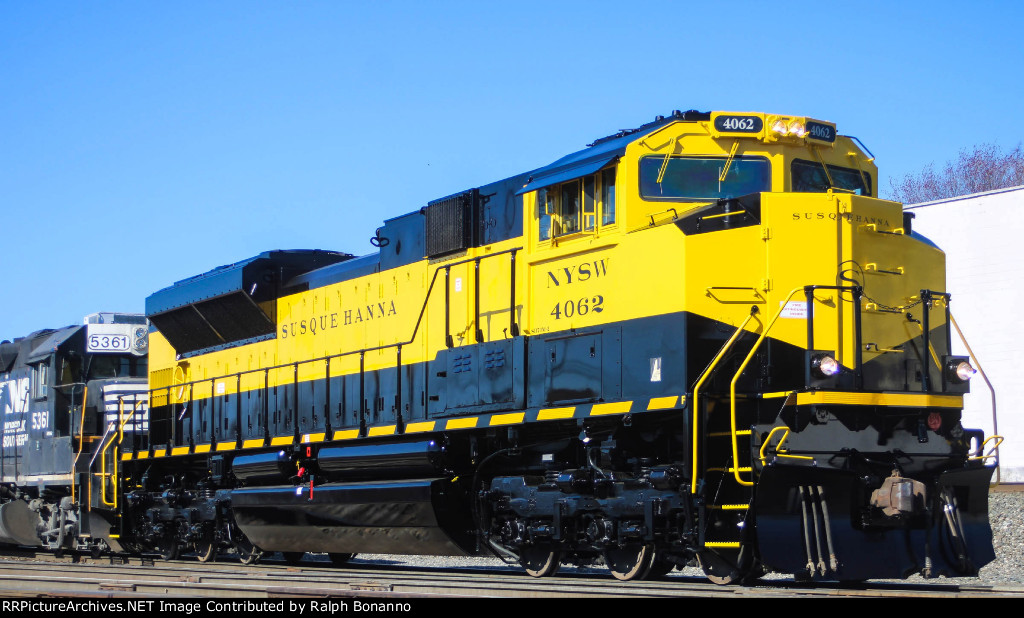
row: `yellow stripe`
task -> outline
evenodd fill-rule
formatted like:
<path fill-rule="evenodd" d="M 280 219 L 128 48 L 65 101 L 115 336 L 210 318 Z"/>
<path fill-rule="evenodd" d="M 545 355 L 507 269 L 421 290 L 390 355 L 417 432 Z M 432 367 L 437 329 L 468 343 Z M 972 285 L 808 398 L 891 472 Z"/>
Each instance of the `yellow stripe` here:
<path fill-rule="evenodd" d="M 147 459 L 149 455 L 149 451 L 141 451 L 135 453 L 135 457 L 140 460 L 143 459 Z"/>
<path fill-rule="evenodd" d="M 784 391 L 782 392 L 763 393 L 761 396 L 762 399 L 776 398 L 787 397 L 796 391 Z"/>
<path fill-rule="evenodd" d="M 447 421 L 446 428 L 448 430 L 454 429 L 471 428 L 476 427 L 478 421 L 478 417 L 468 417 L 470 418 L 452 419 Z"/>
<path fill-rule="evenodd" d="M 538 420 L 550 420 L 572 418 L 575 413 L 575 407 L 569 407 L 565 408 L 541 409 L 538 414 Z"/>
<path fill-rule="evenodd" d="M 261 447 L 265 444 L 263 439 L 251 439 L 243 441 L 243 448 L 248 448 Z"/>
<path fill-rule="evenodd" d="M 174 447 L 171 454 L 177 456 L 175 455 L 189 454 L 189 447 Z"/>
<path fill-rule="evenodd" d="M 386 426 L 382 426 L 372 427 L 368 429 L 368 437 L 380 436 L 389 435 L 393 435 L 396 430 L 396 425 L 390 425 Z"/>
<path fill-rule="evenodd" d="M 237 446 L 237 442 L 227 442 L 223 443 L 218 443 L 216 451 L 223 451 L 234 450 Z"/>
<path fill-rule="evenodd" d="M 428 432 L 434 430 L 435 421 L 423 422 L 409 423 L 406 427 L 406 433 Z"/>
<path fill-rule="evenodd" d="M 205 453 L 211 450 L 211 444 L 200 444 L 195 446 L 195 453 Z"/>
<path fill-rule="evenodd" d="M 666 409 L 674 407 L 679 399 L 676 395 L 675 396 L 667 397 L 652 398 L 647 406 L 647 410 L 657 410 Z"/>
<path fill-rule="evenodd" d="M 632 405 L 632 401 L 625 401 L 623 402 L 618 402 L 595 404 L 593 406 L 590 413 L 591 416 L 600 415 L 628 413 Z"/>
<path fill-rule="evenodd" d="M 127 461 L 131 460 L 132 456 L 132 453 L 126 453 L 122 454 L 121 459 L 123 461 Z"/>
<path fill-rule="evenodd" d="M 816 391 L 807 393 L 798 393 L 797 398 L 797 405 L 829 404 L 834 405 L 872 405 L 910 407 L 930 407 L 963 408 L 963 395 L 940 395 L 905 393 L 868 393 Z"/>
<path fill-rule="evenodd" d="M 319 433 L 317 434 L 304 434 L 303 437 L 302 442 L 308 443 L 311 442 L 323 442 L 326 436 L 326 433 Z"/>
<path fill-rule="evenodd" d="M 522 423 L 526 413 L 521 412 L 519 413 L 512 413 L 495 415 L 491 417 L 489 425 L 502 425 Z"/>
<path fill-rule="evenodd" d="M 740 548 L 741 544 L 738 542 L 705 542 L 705 547 L 714 548 Z"/>
<path fill-rule="evenodd" d="M 350 430 L 340 430 L 335 432 L 333 438 L 334 440 L 351 439 L 357 438 L 359 434 L 359 429 L 352 429 Z"/>
<path fill-rule="evenodd" d="M 289 436 L 283 436 L 281 437 L 275 437 L 271 439 L 271 446 L 289 445 L 293 443 L 293 437 Z"/>
<path fill-rule="evenodd" d="M 162 457 L 166 456 L 167 452 L 166 449 L 157 449 L 155 450 L 154 451 L 154 457 Z"/>

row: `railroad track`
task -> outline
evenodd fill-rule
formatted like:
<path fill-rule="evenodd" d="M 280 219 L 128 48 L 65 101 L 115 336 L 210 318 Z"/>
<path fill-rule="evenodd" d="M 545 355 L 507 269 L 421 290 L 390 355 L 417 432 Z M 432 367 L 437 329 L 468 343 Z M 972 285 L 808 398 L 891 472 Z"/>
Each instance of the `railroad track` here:
<path fill-rule="evenodd" d="M 812 597 L 832 598 L 841 597 L 1024 598 L 1024 587 L 950 584 L 940 580 L 933 584 L 884 583 L 861 586 L 845 586 L 797 583 L 792 580 L 771 580 L 748 587 L 714 585 L 699 577 L 674 574 L 662 580 L 623 584 L 595 570 L 572 570 L 558 577 L 536 579 L 511 570 L 496 568 L 452 569 L 366 564 L 353 564 L 345 569 L 330 568 L 324 563 L 241 565 L 236 562 L 200 563 L 186 560 L 166 562 L 132 558 L 126 560 L 105 558 L 37 556 L 14 557 L 9 555 L 0 557 L 0 597 L 148 598 L 279 599 L 334 599 L 408 601 L 447 598 L 563 598 L 710 597 L 731 598 Z"/>

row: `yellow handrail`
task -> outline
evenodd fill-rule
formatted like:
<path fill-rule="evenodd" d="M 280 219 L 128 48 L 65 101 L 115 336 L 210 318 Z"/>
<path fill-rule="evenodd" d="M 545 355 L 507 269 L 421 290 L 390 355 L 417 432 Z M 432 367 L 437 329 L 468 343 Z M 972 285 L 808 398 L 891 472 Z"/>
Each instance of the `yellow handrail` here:
<path fill-rule="evenodd" d="M 759 311 L 757 307 L 752 306 L 750 313 L 720 350 L 716 356 L 704 371 L 694 387 L 692 401 L 692 423 L 693 427 L 692 436 L 692 477 L 691 490 L 695 490 L 697 484 L 698 464 L 699 425 L 698 418 L 700 414 L 699 401 L 699 390 L 721 360 L 728 352 L 734 343 L 743 332 L 746 326 Z"/>
<path fill-rule="evenodd" d="M 760 346 L 767 337 L 768 333 L 782 314 L 786 306 L 795 294 L 804 290 L 804 286 L 800 286 L 791 291 L 774 316 L 766 326 L 737 371 L 730 384 L 730 422 L 733 435 L 732 442 L 732 453 L 734 462 L 738 461 L 738 443 L 735 437 L 737 428 L 736 423 L 737 414 L 736 407 L 736 385 L 743 372 L 756 353 Z M 753 482 L 742 479 L 737 469 L 733 474 L 738 484 L 745 486 L 754 486 Z"/>
<path fill-rule="evenodd" d="M 116 508 L 116 491 L 113 491 L 113 496 L 110 501 L 107 497 L 107 480 L 112 474 L 116 476 L 117 458 L 117 449 L 115 446 L 114 455 L 114 471 L 111 475 L 107 473 L 106 462 L 107 458 L 106 453 L 108 449 L 115 441 L 113 435 L 110 440 L 103 445 L 99 453 L 99 457 L 101 462 L 101 471 L 97 476 L 101 478 L 100 498 L 103 505 Z M 123 416 L 123 397 L 118 397 L 119 406 L 118 410 L 119 418 L 119 423 Z"/>
<path fill-rule="evenodd" d="M 781 430 L 784 434 L 776 446 L 776 456 L 796 459 L 813 460 L 813 457 L 796 455 L 790 455 L 783 452 L 782 446 L 789 436 L 790 431 L 788 427 L 782 426 L 778 426 L 773 428 L 765 439 L 760 449 L 759 454 L 762 465 L 766 464 L 766 453 L 772 437 L 775 433 Z"/>
<path fill-rule="evenodd" d="M 994 435 L 987 438 L 978 448 L 976 452 L 976 455 L 967 457 L 969 461 L 983 460 L 995 457 L 997 457 L 997 451 L 1000 444 L 1004 441 L 1004 437 L 998 435 Z M 983 455 L 981 454 L 984 450 L 985 445 L 992 440 L 997 440 L 987 455 Z"/>
<path fill-rule="evenodd" d="M 942 364 L 935 349 L 930 340 L 929 341 L 928 346 L 931 357 L 935 364 L 937 369 L 941 372 L 943 368 Z M 917 321 L 917 326 L 921 331 L 923 335 L 924 329 L 923 324 Z M 924 368 L 923 371 L 928 371 L 928 368 Z"/>
<path fill-rule="evenodd" d="M 108 448 L 115 443 L 114 437 L 102 447 L 99 455 L 101 462 L 101 471 L 98 475 L 101 479 L 101 492 L 100 496 L 102 504 L 117 509 L 117 488 L 119 477 L 118 463 L 120 454 L 119 447 L 123 440 L 124 433 L 123 429 L 126 423 L 135 417 L 140 403 L 136 396 L 131 414 L 126 417 L 124 413 L 124 402 L 123 397 L 118 397 L 118 432 L 116 438 L 117 446 L 114 447 L 113 456 L 112 472 L 108 473 L 106 465 L 107 458 L 106 453 Z M 107 491 L 108 480 L 110 481 L 111 499 L 107 498 Z"/>

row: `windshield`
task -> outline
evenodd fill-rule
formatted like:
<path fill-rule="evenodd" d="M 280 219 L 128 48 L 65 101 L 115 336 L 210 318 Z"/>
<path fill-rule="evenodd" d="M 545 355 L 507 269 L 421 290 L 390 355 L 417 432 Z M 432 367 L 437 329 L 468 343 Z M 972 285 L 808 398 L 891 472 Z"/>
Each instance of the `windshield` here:
<path fill-rule="evenodd" d="M 831 188 L 849 191 L 859 195 L 871 195 L 871 179 L 869 174 L 865 172 L 862 177 L 860 170 L 828 164 L 828 175 L 824 172 L 821 163 L 797 159 L 792 162 L 792 187 L 794 192 L 825 192 Z M 830 187 L 828 177 L 831 176 L 832 186 Z"/>
<path fill-rule="evenodd" d="M 88 379 L 98 379 L 128 377 L 146 377 L 148 364 L 146 356 L 97 354 L 92 356 Z"/>
<path fill-rule="evenodd" d="M 771 191 L 770 163 L 764 158 L 735 157 L 729 166 L 725 179 L 720 181 L 722 171 L 727 161 L 727 157 L 671 157 L 665 167 L 665 156 L 651 156 L 640 159 L 640 195 L 647 199 L 667 199 L 689 201 L 703 201 L 737 197 L 753 193 Z M 660 184 L 658 178 L 664 165 L 665 169 Z"/>

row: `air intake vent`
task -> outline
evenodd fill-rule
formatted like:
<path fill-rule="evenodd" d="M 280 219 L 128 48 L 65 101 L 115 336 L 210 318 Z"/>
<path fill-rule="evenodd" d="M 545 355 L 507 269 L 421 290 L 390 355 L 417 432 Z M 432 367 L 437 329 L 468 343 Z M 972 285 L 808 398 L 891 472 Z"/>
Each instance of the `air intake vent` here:
<path fill-rule="evenodd" d="M 476 189 L 430 202 L 426 208 L 426 252 L 428 257 L 435 257 L 463 250 L 473 245 L 473 222 L 476 202 L 479 196 Z"/>

